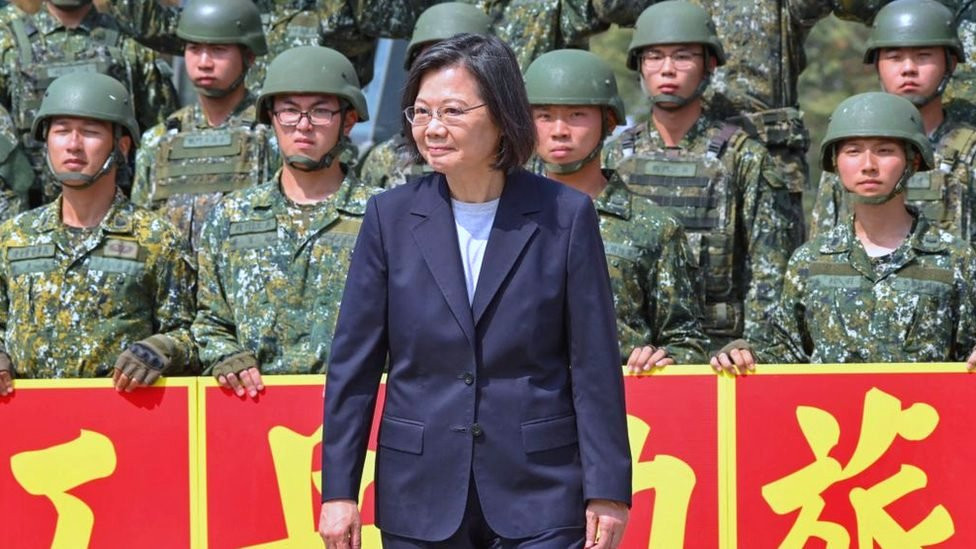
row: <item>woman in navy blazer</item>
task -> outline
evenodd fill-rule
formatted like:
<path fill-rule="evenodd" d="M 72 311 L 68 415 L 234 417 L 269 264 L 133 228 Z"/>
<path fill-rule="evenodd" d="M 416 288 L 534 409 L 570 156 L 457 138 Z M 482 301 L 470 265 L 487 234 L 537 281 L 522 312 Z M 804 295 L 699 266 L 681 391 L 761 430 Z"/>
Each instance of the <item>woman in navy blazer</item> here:
<path fill-rule="evenodd" d="M 534 127 L 514 53 L 497 38 L 467 34 L 439 43 L 420 55 L 411 70 L 404 95 L 405 135 L 436 172 L 370 199 L 354 252 L 336 330 L 325 395 L 321 533 L 328 547 L 358 547 L 360 522 L 356 502 L 379 383 L 385 366 L 389 367 L 376 462 L 376 519 L 386 547 L 616 547 L 622 536 L 631 496 L 631 469 L 622 378 L 610 286 L 596 213 L 588 196 L 520 169 L 534 150 Z"/>

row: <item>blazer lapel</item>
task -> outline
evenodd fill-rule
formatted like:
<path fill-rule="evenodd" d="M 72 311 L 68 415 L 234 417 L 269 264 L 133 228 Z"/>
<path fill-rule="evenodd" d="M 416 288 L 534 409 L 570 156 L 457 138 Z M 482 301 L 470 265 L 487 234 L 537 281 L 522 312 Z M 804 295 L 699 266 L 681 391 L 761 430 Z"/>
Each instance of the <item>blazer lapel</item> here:
<path fill-rule="evenodd" d="M 473 321 L 476 326 L 530 239 L 538 228 L 537 224 L 528 214 L 538 212 L 541 206 L 536 182 L 523 171 L 519 171 L 507 177 L 490 234 L 476 288 L 472 305 Z"/>
<path fill-rule="evenodd" d="M 418 218 L 413 228 L 414 239 L 427 265 L 453 314 L 471 344 L 475 342 L 474 329 L 457 238 L 457 231 L 450 203 L 449 193 L 443 176 L 437 173 L 430 182 L 424 181 L 415 184 L 420 185 L 411 214 Z"/>

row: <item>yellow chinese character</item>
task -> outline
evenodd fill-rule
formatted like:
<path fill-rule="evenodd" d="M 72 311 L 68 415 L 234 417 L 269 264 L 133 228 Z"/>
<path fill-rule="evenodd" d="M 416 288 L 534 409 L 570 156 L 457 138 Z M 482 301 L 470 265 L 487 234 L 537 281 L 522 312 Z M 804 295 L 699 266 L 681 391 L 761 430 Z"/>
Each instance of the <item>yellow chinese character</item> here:
<path fill-rule="evenodd" d="M 113 443 L 105 436 L 94 431 L 82 430 L 77 438 L 69 442 L 39 450 L 23 452 L 10 457 L 10 466 L 15 479 L 29 494 L 47 497 L 55 507 L 57 518 L 54 537 L 51 545 L 52 549 L 88 547 L 94 523 L 94 514 L 83 501 L 67 492 L 90 481 L 110 476 L 116 469 L 116 455 Z"/>
<path fill-rule="evenodd" d="M 276 426 L 269 430 L 268 439 L 272 455 L 286 530 L 288 538 L 249 547 L 244 549 L 283 549 L 287 548 L 304 549 L 325 546 L 318 533 L 312 498 L 321 493 L 321 471 L 312 471 L 312 462 L 315 449 L 322 437 L 322 426 L 308 436 L 302 435 L 284 426 Z M 359 497 L 361 503 L 366 488 L 373 482 L 375 451 L 367 451 Z M 380 533 L 376 525 L 364 525 L 362 529 L 362 547 L 381 547 Z"/>
<path fill-rule="evenodd" d="M 845 549 L 850 547 L 850 533 L 839 524 L 818 520 L 825 504 L 821 494 L 832 485 L 855 477 L 875 464 L 889 449 L 897 437 L 912 441 L 924 440 L 933 432 L 940 420 L 937 411 L 926 403 L 916 403 L 903 411 L 900 400 L 876 388 L 872 388 L 866 394 L 859 438 L 852 457 L 844 467 L 829 454 L 839 442 L 840 428 L 835 418 L 826 411 L 814 407 L 798 406 L 796 412 L 798 423 L 814 456 L 814 461 L 803 468 L 764 486 L 761 493 L 774 512 L 783 515 L 799 510 L 798 516 L 790 532 L 780 545 L 781 549 L 802 548 L 811 537 L 825 541 L 828 549 Z M 903 465 L 899 472 L 869 488 L 855 488 L 850 491 L 849 498 L 856 514 L 858 548 L 873 549 L 875 542 L 882 548 L 906 549 L 923 547 L 943 542 L 954 534 L 954 525 L 951 517 L 943 505 L 937 505 L 921 522 L 907 530 L 896 522 L 884 508 L 907 494 L 925 487 L 928 479 L 922 470 L 910 465 Z"/>
<path fill-rule="evenodd" d="M 651 533 L 648 543 L 648 549 L 681 549 L 684 545 L 684 541 L 688 508 L 691 496 L 696 483 L 696 476 L 692 468 L 680 459 L 667 455 L 657 455 L 653 460 L 646 462 L 639 462 L 641 453 L 650 433 L 650 428 L 646 422 L 634 416 L 628 415 L 628 428 L 630 440 L 630 449 L 634 466 L 634 493 L 651 489 L 656 490 L 652 521 Z"/>

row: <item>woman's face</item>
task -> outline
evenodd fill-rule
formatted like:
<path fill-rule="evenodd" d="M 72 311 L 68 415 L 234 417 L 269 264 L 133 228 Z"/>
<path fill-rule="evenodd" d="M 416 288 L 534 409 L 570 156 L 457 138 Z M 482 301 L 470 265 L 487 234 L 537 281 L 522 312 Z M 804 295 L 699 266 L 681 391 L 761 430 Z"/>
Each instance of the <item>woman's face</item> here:
<path fill-rule="evenodd" d="M 847 139 L 837 146 L 836 163 L 837 172 L 844 186 L 848 191 L 865 197 L 884 196 L 891 192 L 903 174 L 906 164 L 906 158 L 902 142 L 896 139 L 880 138 Z"/>
<path fill-rule="evenodd" d="M 426 73 L 421 79 L 419 91 L 414 103 L 414 109 L 436 113 L 427 125 L 412 125 L 412 133 L 420 153 L 433 169 L 448 176 L 478 170 L 492 169 L 498 153 L 500 140 L 500 130 L 493 121 L 479 93 L 475 77 L 462 65 L 455 65 Z"/>

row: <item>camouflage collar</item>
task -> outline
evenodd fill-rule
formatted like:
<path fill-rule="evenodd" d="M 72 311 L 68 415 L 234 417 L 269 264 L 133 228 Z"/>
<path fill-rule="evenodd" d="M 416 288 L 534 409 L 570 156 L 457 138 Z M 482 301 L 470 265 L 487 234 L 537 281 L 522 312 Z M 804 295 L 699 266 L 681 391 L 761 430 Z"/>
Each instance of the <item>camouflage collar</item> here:
<path fill-rule="evenodd" d="M 112 204 L 104 217 L 97 227 L 104 232 L 113 233 L 130 233 L 132 229 L 132 215 L 134 207 L 120 190 L 116 189 Z M 40 232 L 51 232 L 64 227 L 61 216 L 61 211 L 63 198 L 60 194 L 56 200 L 45 206 L 40 215 Z"/>
<path fill-rule="evenodd" d="M 604 170 L 604 174 L 607 178 L 608 182 L 604 190 L 594 201 L 594 205 L 599 212 L 607 213 L 621 218 L 626 220 L 630 218 L 631 214 L 631 193 L 627 188 L 620 176 L 613 170 Z"/>
<path fill-rule="evenodd" d="M 695 144 L 708 129 L 712 124 L 711 119 L 703 113 L 682 138 L 677 145 L 676 148 L 688 150 L 693 148 Z M 665 143 L 660 133 L 654 125 L 653 120 L 649 118 L 645 126 L 648 140 L 660 149 L 670 148 Z"/>
<path fill-rule="evenodd" d="M 45 36 L 57 31 L 64 30 L 81 30 L 87 33 L 91 33 L 95 28 L 107 26 L 111 28 L 111 25 L 106 25 L 104 18 L 101 13 L 96 10 L 94 5 L 76 29 L 68 29 L 57 18 L 50 14 L 43 5 L 38 12 L 30 16 L 28 20 L 32 23 L 41 34 Z"/>
<path fill-rule="evenodd" d="M 917 209 L 910 205 L 906 205 L 906 209 L 913 217 L 915 221 L 908 237 L 908 244 L 911 248 L 924 253 L 941 253 L 947 249 L 947 242 L 942 232 L 936 227 L 928 222 L 925 217 L 920 215 Z M 854 231 L 854 218 L 853 213 L 846 223 L 837 225 L 825 235 L 824 240 L 820 248 L 820 253 L 827 254 L 835 254 L 847 252 L 853 249 L 862 249 Z"/>
<path fill-rule="evenodd" d="M 212 129 L 244 125 L 253 125 L 257 120 L 255 103 L 256 97 L 251 91 L 247 91 L 241 101 L 222 124 L 215 126 L 210 125 L 199 103 L 190 106 L 183 112 L 178 111 L 169 117 L 180 119 L 182 132 L 191 129 Z"/>
<path fill-rule="evenodd" d="M 335 193 L 320 204 L 332 203 L 336 209 L 356 215 L 364 215 L 366 202 L 372 193 L 351 174 L 347 174 Z M 280 169 L 270 183 L 256 188 L 252 198 L 252 203 L 255 210 L 264 210 L 271 212 L 278 210 L 284 212 L 289 201 L 281 189 L 281 172 Z"/>

